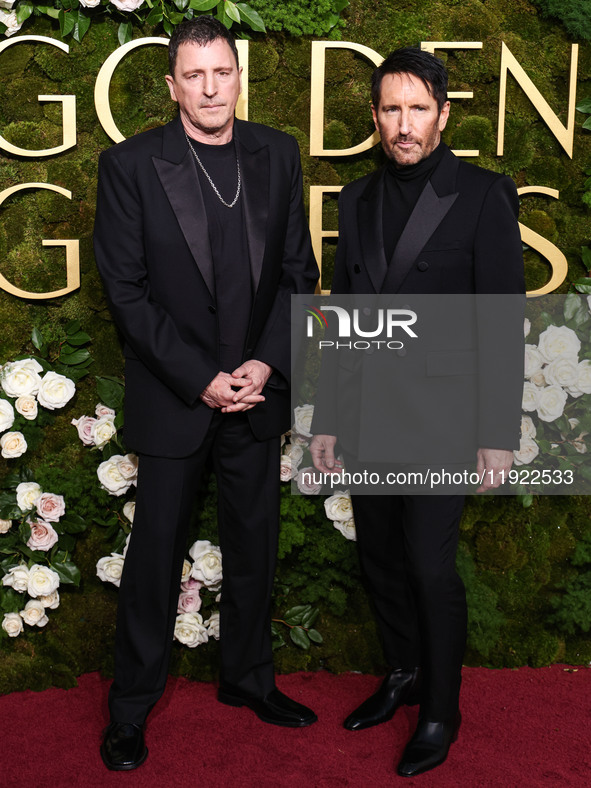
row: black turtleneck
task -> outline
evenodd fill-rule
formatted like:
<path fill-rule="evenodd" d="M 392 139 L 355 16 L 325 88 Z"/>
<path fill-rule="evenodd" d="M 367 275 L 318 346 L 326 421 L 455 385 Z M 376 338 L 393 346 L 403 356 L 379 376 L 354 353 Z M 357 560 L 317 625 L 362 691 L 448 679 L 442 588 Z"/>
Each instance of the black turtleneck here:
<path fill-rule="evenodd" d="M 396 245 L 420 195 L 432 173 L 443 157 L 446 146 L 441 141 L 436 149 L 427 157 L 414 164 L 403 167 L 396 167 L 392 161 L 386 167 L 383 210 L 383 229 L 384 245 L 387 261 L 390 262 Z"/>

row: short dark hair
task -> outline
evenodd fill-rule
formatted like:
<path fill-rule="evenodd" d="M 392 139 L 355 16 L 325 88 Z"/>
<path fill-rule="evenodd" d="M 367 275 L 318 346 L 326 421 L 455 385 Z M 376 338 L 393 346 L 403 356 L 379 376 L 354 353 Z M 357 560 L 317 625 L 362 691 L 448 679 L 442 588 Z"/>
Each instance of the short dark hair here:
<path fill-rule="evenodd" d="M 201 15 L 195 18 L 182 21 L 174 30 L 168 46 L 168 54 L 170 75 L 174 77 L 174 73 L 179 46 L 186 43 L 194 43 L 200 46 L 206 46 L 219 39 L 225 40 L 232 50 L 238 68 L 238 53 L 234 37 L 231 33 L 220 21 L 209 15 Z"/>
<path fill-rule="evenodd" d="M 372 76 L 371 91 L 373 105 L 377 109 L 379 105 L 381 93 L 381 84 L 383 76 L 387 74 L 410 74 L 421 79 L 428 92 L 436 101 L 440 113 L 447 98 L 448 75 L 444 63 L 432 54 L 415 47 L 407 47 L 396 50 L 389 54 L 379 67 L 375 69 Z"/>

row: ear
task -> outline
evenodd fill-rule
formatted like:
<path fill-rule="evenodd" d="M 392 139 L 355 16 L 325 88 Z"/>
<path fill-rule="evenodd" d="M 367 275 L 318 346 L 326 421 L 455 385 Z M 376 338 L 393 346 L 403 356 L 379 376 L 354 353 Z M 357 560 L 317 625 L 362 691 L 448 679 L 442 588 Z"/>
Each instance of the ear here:
<path fill-rule="evenodd" d="M 176 95 L 174 83 L 174 79 L 171 75 L 166 75 L 165 78 L 167 84 L 169 88 L 171 99 L 176 102 L 178 101 Z"/>
<path fill-rule="evenodd" d="M 441 133 L 445 128 L 449 117 L 450 107 L 450 102 L 446 101 L 443 106 L 440 115 L 439 114 L 438 128 Z"/>
<path fill-rule="evenodd" d="M 239 86 L 240 84 L 239 90 L 239 94 L 243 93 L 242 92 L 242 80 L 243 68 L 241 65 L 238 69 L 239 81 Z"/>
<path fill-rule="evenodd" d="M 377 131 L 379 131 L 378 121 L 377 116 L 377 110 L 373 103 L 372 102 L 371 107 L 372 115 L 374 123 L 374 125 Z"/>

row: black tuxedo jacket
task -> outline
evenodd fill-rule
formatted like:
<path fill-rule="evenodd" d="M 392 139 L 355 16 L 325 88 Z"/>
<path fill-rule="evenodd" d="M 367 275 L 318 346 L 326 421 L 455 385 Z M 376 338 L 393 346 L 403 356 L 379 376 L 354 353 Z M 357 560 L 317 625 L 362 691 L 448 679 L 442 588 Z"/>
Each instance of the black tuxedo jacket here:
<path fill-rule="evenodd" d="M 398 307 L 414 307 L 411 294 L 450 295 L 450 304 L 458 304 L 448 333 L 431 332 L 431 344 L 423 342 L 420 353 L 387 351 L 392 370 L 391 387 L 384 386 L 383 365 L 377 365 L 378 353 L 324 351 L 319 390 L 312 431 L 339 436 L 343 448 L 364 460 L 403 462 L 463 462 L 474 459 L 477 448 L 518 448 L 522 382 L 523 378 L 523 301 L 508 294 L 524 294 L 522 247 L 517 219 L 519 199 L 512 179 L 461 161 L 447 149 L 421 194 L 395 248 L 391 262 L 386 260 L 383 237 L 384 168 L 343 188 L 339 202 L 339 237 L 332 288 L 332 294 L 405 294 Z M 504 302 L 479 297 L 486 294 L 506 294 Z M 419 317 L 425 317 L 425 299 L 417 299 Z M 506 314 L 499 314 L 495 307 L 502 302 Z M 356 410 L 360 416 L 355 424 L 351 417 Z M 424 322 L 413 327 L 421 334 Z M 466 295 L 465 306 L 457 296 Z"/>
<path fill-rule="evenodd" d="M 123 336 L 126 372 L 125 438 L 135 451 L 164 457 L 186 457 L 198 448 L 207 430 L 213 411 L 200 400 L 200 394 L 219 371 L 215 283 L 205 208 L 195 164 L 179 117 L 165 126 L 142 133 L 101 153 L 94 241 L 96 259 L 112 314 Z M 302 176 L 297 142 L 291 136 L 262 125 L 236 120 L 234 130 L 242 177 L 242 199 L 250 259 L 253 302 L 244 357 L 266 361 L 275 370 L 263 392 L 267 399 L 247 412 L 254 435 L 260 440 L 278 435 L 289 428 L 290 324 L 290 294 L 313 292 L 318 274 L 302 202 Z"/>

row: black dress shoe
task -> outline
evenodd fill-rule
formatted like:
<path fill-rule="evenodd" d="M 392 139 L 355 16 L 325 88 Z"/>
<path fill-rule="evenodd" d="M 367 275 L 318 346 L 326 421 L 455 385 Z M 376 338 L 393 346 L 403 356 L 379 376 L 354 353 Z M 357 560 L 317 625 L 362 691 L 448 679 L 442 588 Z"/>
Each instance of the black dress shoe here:
<path fill-rule="evenodd" d="M 305 727 L 317 721 L 317 716 L 312 710 L 288 697 L 276 688 L 263 698 L 256 698 L 245 694 L 235 687 L 220 687 L 218 691 L 218 700 L 225 704 L 238 707 L 247 705 L 262 721 L 272 724 L 289 727 Z"/>
<path fill-rule="evenodd" d="M 365 701 L 347 717 L 343 724 L 347 730 L 358 731 L 390 720 L 401 705 L 414 705 L 419 702 L 420 680 L 420 669 L 416 668 L 412 670 L 394 669 L 389 672 L 376 692 Z"/>
<path fill-rule="evenodd" d="M 100 749 L 102 760 L 108 769 L 117 771 L 135 769 L 143 763 L 148 755 L 148 751 L 144 741 L 143 726 L 136 724 L 111 722 L 106 729 Z"/>
<path fill-rule="evenodd" d="M 459 710 L 452 719 L 445 722 L 431 721 L 420 716 L 415 733 L 407 745 L 397 770 L 399 776 L 412 777 L 434 768 L 444 762 L 448 754 L 451 744 L 456 741 L 461 721 L 461 715 Z"/>

